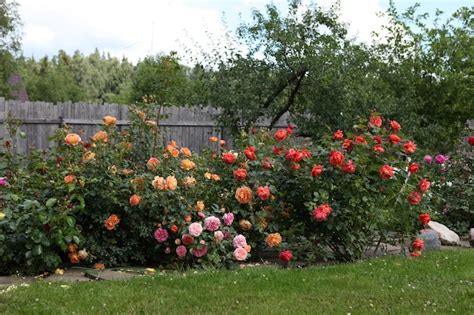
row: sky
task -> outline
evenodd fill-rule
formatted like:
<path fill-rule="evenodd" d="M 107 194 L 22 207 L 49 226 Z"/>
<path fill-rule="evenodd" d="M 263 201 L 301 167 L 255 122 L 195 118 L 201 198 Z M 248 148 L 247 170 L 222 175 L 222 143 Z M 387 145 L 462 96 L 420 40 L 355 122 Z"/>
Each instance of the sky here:
<path fill-rule="evenodd" d="M 213 46 L 225 32 L 224 19 L 229 30 L 234 30 L 241 21 L 250 21 L 250 13 L 252 9 L 262 9 L 272 0 L 94 0 L 17 0 L 20 6 L 19 12 L 23 22 L 23 54 L 27 57 L 41 58 L 45 55 L 55 55 L 61 48 L 71 55 L 76 49 L 85 54 L 93 52 L 96 48 L 119 58 L 126 57 L 134 63 L 148 55 L 176 51 L 183 56 L 188 48 L 200 47 L 205 50 Z M 341 17 L 349 26 L 350 34 L 359 40 L 368 42 L 372 31 L 379 30 L 385 19 L 376 16 L 377 12 L 384 11 L 388 6 L 389 0 L 341 0 Z M 417 0 L 421 5 L 420 11 L 432 13 L 438 8 L 450 14 L 460 7 L 472 5 L 472 0 Z M 412 0 L 395 0 L 396 7 L 402 10 L 413 4 Z M 274 4 L 284 13 L 286 9 L 286 0 L 273 0 Z M 331 5 L 335 0 L 320 0 L 315 2 L 323 7 Z"/>

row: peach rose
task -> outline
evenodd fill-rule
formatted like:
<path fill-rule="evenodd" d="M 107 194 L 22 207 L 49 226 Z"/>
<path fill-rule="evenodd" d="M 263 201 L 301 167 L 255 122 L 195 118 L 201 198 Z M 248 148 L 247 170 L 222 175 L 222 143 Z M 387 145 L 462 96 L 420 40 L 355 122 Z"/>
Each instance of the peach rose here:
<path fill-rule="evenodd" d="M 205 206 L 204 201 L 200 200 L 198 201 L 197 201 L 196 205 L 195 210 L 199 212 L 204 210 L 205 208 Z"/>
<path fill-rule="evenodd" d="M 272 247 L 277 247 L 281 244 L 282 240 L 282 238 L 280 234 L 278 233 L 271 233 L 266 237 L 265 241 L 267 245 L 268 246 L 274 248 Z"/>
<path fill-rule="evenodd" d="M 192 155 L 192 153 L 190 149 L 186 147 L 182 147 L 180 151 L 182 154 L 188 157 L 191 157 Z"/>
<path fill-rule="evenodd" d="M 70 184 L 75 182 L 76 181 L 76 177 L 73 175 L 68 175 L 64 177 L 64 183 L 66 184 Z"/>
<path fill-rule="evenodd" d="M 91 160 L 95 159 L 96 154 L 90 151 L 86 151 L 83 155 L 82 160 L 84 163 L 91 161 Z"/>
<path fill-rule="evenodd" d="M 218 137 L 212 136 L 209 138 L 210 142 L 218 142 L 219 141 Z"/>
<path fill-rule="evenodd" d="M 156 170 L 156 169 L 160 163 L 160 162 L 157 158 L 153 157 L 151 157 L 147 162 L 147 164 L 146 165 L 148 170 L 152 171 Z"/>
<path fill-rule="evenodd" d="M 117 215 L 113 214 L 112 214 L 105 220 L 104 225 L 108 230 L 113 230 L 115 227 L 120 221 L 119 217 Z"/>
<path fill-rule="evenodd" d="M 153 182 L 152 180 L 152 185 L 155 189 L 160 190 L 166 190 L 167 188 L 166 180 L 162 177 L 158 176 L 155 176 Z"/>
<path fill-rule="evenodd" d="M 107 132 L 103 131 L 98 131 L 91 139 L 92 141 L 97 142 L 104 142 L 104 143 L 108 142 L 108 136 Z"/>
<path fill-rule="evenodd" d="M 71 134 L 66 135 L 65 140 L 66 144 L 75 146 L 76 145 L 81 141 L 81 139 L 79 135 L 74 133 L 69 133 Z"/>
<path fill-rule="evenodd" d="M 252 191 L 249 187 L 245 186 L 242 186 L 236 190 L 235 197 L 240 204 L 247 204 L 251 202 L 252 198 Z"/>
<path fill-rule="evenodd" d="M 103 116 L 103 121 L 104 125 L 108 126 L 115 125 L 117 121 L 117 118 L 113 116 L 105 116 L 104 118 Z"/>
<path fill-rule="evenodd" d="M 205 178 L 210 180 L 212 176 L 213 175 L 209 172 L 206 172 L 204 175 Z"/>
<path fill-rule="evenodd" d="M 215 174 L 211 174 L 211 179 L 214 181 L 220 181 L 221 179 L 219 175 Z"/>
<path fill-rule="evenodd" d="M 188 159 L 185 159 L 181 161 L 181 169 L 188 171 L 194 169 L 196 166 L 196 164 L 192 161 Z"/>
<path fill-rule="evenodd" d="M 242 218 L 239 222 L 239 226 L 242 230 L 246 231 L 250 231 L 252 228 L 252 223 L 250 221 L 243 219 Z"/>
<path fill-rule="evenodd" d="M 168 189 L 173 191 L 176 190 L 177 186 L 177 179 L 173 176 L 168 176 L 166 179 L 166 185 Z"/>
<path fill-rule="evenodd" d="M 175 157 L 175 158 L 179 156 L 179 150 L 174 146 L 170 144 L 169 143 L 166 147 L 166 151 L 173 157 Z"/>
<path fill-rule="evenodd" d="M 184 178 L 183 183 L 185 187 L 191 187 L 195 186 L 196 182 L 197 182 L 195 178 L 191 176 L 188 176 Z"/>
<path fill-rule="evenodd" d="M 98 263 L 94 264 L 93 268 L 97 270 L 103 270 L 105 269 L 105 265 L 102 263 Z"/>

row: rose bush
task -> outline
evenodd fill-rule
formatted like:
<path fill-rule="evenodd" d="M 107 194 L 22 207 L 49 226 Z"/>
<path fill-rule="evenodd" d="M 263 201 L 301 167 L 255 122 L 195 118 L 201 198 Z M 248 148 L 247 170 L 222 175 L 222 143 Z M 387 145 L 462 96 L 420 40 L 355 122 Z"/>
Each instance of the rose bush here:
<path fill-rule="evenodd" d="M 421 226 L 417 219 L 421 213 L 431 213 L 430 201 L 432 197 L 429 178 L 423 175 L 425 165 L 415 160 L 418 146 L 400 132 L 401 125 L 373 113 L 369 121 L 360 120 L 353 130 L 339 130 L 315 142 L 304 141 L 294 136 L 294 125 L 274 132 L 255 130 L 237 140 L 235 150 L 227 150 L 223 141 L 212 139 L 213 146 L 198 155 L 172 141 L 164 147 L 158 147 L 159 131 L 154 108 L 131 108 L 131 127 L 125 131 L 118 131 L 115 117 L 105 116 L 102 130 L 89 139 L 66 128 L 58 129 L 54 139 L 58 145 L 49 152 L 20 159 L 7 148 L 3 154 L 7 163 L 2 165 L 0 186 L 2 207 L 0 244 L 2 272 L 7 273 L 25 265 L 24 271 L 51 270 L 61 263 L 103 264 L 109 266 L 124 264 L 154 264 L 179 268 L 186 266 L 227 266 L 274 251 L 286 263 L 294 258 L 310 259 L 317 255 L 330 259 L 351 260 L 359 258 L 366 247 L 389 239 L 389 233 L 397 235 L 403 245 Z"/>

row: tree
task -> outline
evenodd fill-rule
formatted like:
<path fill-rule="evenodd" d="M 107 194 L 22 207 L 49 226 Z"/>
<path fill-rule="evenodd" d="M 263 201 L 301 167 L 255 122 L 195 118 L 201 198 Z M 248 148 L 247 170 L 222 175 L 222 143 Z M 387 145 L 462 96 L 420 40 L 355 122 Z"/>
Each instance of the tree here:
<path fill-rule="evenodd" d="M 20 31 L 21 23 L 20 17 L 18 13 L 18 3 L 15 1 L 0 0 L 0 95 L 7 96 L 9 95 L 9 90 L 8 79 L 15 71 L 15 64 L 14 59 L 20 50 L 21 44 L 21 35 Z"/>

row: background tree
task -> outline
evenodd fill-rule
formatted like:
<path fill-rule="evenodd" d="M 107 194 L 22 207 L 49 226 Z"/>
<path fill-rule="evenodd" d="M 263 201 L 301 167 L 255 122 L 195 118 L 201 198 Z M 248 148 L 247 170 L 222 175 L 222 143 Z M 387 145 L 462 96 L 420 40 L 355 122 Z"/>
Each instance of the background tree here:
<path fill-rule="evenodd" d="M 20 31 L 21 23 L 20 17 L 18 13 L 18 3 L 15 1 L 0 0 L 0 95 L 9 95 L 10 91 L 8 81 L 9 77 L 15 72 L 15 57 L 20 52 L 21 44 L 21 35 Z"/>

